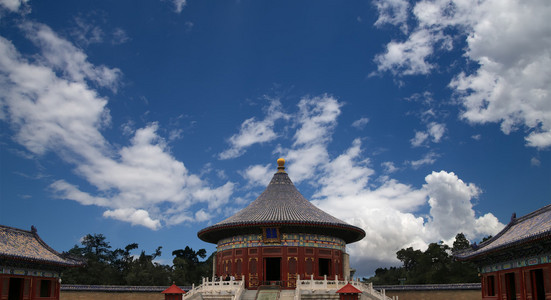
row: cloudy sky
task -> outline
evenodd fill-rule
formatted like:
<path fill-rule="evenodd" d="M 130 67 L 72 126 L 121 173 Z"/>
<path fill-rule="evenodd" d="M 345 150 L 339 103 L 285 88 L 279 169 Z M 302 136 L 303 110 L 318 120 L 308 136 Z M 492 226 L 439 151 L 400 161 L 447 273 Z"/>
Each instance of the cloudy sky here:
<path fill-rule="evenodd" d="M 513 211 L 522 216 L 551 202 L 551 44 L 551 3 L 547 0 L 393 0 L 349 1 L 344 5 L 335 1 L 218 1 L 174 0 L 64 1 L 0 0 L 0 224 L 27 229 L 34 224 L 42 238 L 58 251 L 67 251 L 88 233 L 103 233 L 116 249 L 135 242 L 147 253 L 162 245 L 161 262 L 171 264 L 171 251 L 189 246 L 211 252 L 216 248 L 196 238 L 197 231 L 224 219 L 253 201 L 263 190 L 276 170 L 276 158 L 285 157 L 290 177 L 305 197 L 327 212 L 367 231 L 366 239 L 346 247 L 360 276 L 370 276 L 376 268 L 397 265 L 396 251 L 407 246 L 422 249 L 432 242 L 450 241 L 461 231 L 473 242 L 497 233 L 507 224 Z"/>

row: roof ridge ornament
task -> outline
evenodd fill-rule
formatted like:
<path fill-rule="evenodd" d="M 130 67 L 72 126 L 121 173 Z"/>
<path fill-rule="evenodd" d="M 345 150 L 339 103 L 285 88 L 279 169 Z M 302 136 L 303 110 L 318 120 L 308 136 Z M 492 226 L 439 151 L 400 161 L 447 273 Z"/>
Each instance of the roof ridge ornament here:
<path fill-rule="evenodd" d="M 278 167 L 278 171 L 276 172 L 281 173 L 286 173 L 285 170 L 285 166 L 284 168 L 285 163 L 285 159 L 283 158 L 279 158 L 277 161 Z"/>

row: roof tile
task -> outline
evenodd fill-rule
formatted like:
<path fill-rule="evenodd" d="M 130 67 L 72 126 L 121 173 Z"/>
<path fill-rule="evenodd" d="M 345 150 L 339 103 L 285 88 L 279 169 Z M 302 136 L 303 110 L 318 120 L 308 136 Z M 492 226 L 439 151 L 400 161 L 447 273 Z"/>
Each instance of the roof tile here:
<path fill-rule="evenodd" d="M 39 237 L 35 230 L 29 231 L 14 228 L 6 226 L 0 225 L 0 258 L 14 259 L 32 261 L 39 263 L 43 263 L 70 266 L 83 264 L 83 262 L 73 259 L 63 257 L 62 255 L 51 248 Z"/>

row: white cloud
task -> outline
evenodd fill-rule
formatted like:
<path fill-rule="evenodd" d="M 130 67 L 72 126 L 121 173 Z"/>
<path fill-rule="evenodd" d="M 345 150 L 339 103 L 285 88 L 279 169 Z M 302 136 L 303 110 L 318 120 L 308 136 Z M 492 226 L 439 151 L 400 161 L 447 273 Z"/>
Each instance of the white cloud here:
<path fill-rule="evenodd" d="M 321 144 L 312 144 L 304 147 L 284 150 L 280 151 L 287 154 L 283 155 L 287 161 L 286 168 L 289 173 L 293 174 L 293 181 L 298 183 L 306 179 L 310 179 L 314 177 L 317 171 L 318 167 L 329 160 L 329 156 L 325 145 Z"/>
<path fill-rule="evenodd" d="M 161 226 L 160 221 L 151 219 L 148 212 L 141 209 L 126 208 L 124 209 L 108 210 L 103 213 L 104 217 L 112 218 L 118 220 L 129 222 L 133 225 L 140 225 L 148 228 L 154 230 L 158 230 Z"/>
<path fill-rule="evenodd" d="M 277 136 L 274 131 L 275 122 L 280 119 L 287 119 L 288 117 L 281 109 L 281 104 L 279 100 L 275 99 L 270 99 L 270 105 L 266 112 L 266 116 L 264 120 L 258 121 L 253 117 L 246 120 L 241 124 L 240 132 L 230 137 L 228 141 L 230 144 L 230 148 L 219 154 L 219 159 L 227 159 L 239 157 L 244 154 L 247 148 L 255 144 L 268 142 L 278 137 Z"/>
<path fill-rule="evenodd" d="M 368 162 L 362 159 L 360 142 L 356 139 L 351 147 L 345 152 L 320 169 L 321 178 L 317 180 L 321 185 L 314 197 L 313 203 L 325 211 L 341 219 L 364 229 L 368 235 L 361 241 L 347 247 L 353 259 L 353 265 L 362 274 L 377 267 L 391 263 L 396 263 L 395 252 L 406 245 L 414 245 L 418 247 L 426 247 L 426 241 L 423 234 L 423 219 L 412 214 L 426 203 L 426 192 L 390 179 L 373 190 L 369 184 L 369 179 L 375 172 L 368 166 Z"/>
<path fill-rule="evenodd" d="M 200 188 L 193 192 L 192 195 L 195 201 L 196 200 L 208 203 L 208 208 L 213 211 L 215 210 L 217 211 L 230 201 L 229 199 L 234 189 L 234 185 L 232 182 L 228 182 L 223 185 L 217 188 L 213 188 L 205 186 L 202 182 Z M 184 190 L 181 192 L 189 192 Z"/>
<path fill-rule="evenodd" d="M 379 26 L 379 27 L 385 24 L 389 24 L 400 27 L 403 32 L 407 34 L 408 28 L 407 24 L 408 16 L 409 2 L 406 0 L 375 0 L 373 3 L 377 8 L 379 15 L 377 20 L 374 25 Z"/>
<path fill-rule="evenodd" d="M 172 0 L 174 5 L 175 5 L 175 11 L 180 14 L 183 9 L 187 4 L 187 0 Z"/>
<path fill-rule="evenodd" d="M 427 139 L 428 139 L 429 135 L 428 133 L 420 131 L 416 131 L 415 133 L 415 137 L 410 140 L 411 143 L 413 147 L 418 147 L 424 144 Z"/>
<path fill-rule="evenodd" d="M 89 145 L 99 149 L 103 148 L 105 142 L 97 129 L 110 121 L 105 107 L 107 100 L 98 96 L 82 82 L 75 82 L 64 80 L 56 76 L 55 72 L 46 66 L 30 63 L 23 59 L 12 44 L 0 36 L 0 75 L 2 79 L 0 82 L 3 92 L 0 96 L 0 100 L 7 113 L 7 118 L 16 132 L 15 139 L 35 154 L 42 154 L 47 150 L 61 146 L 76 147 L 80 144 Z M 86 146 L 81 151 L 90 150 Z"/>
<path fill-rule="evenodd" d="M 69 42 L 58 37 L 49 27 L 40 24 L 28 23 L 23 26 L 28 38 L 38 46 L 43 55 L 34 55 L 35 62 L 22 57 L 12 43 L 0 37 L 0 99 L 1 110 L 6 112 L 2 117 L 14 131 L 14 140 L 38 156 L 51 151 L 75 167 L 74 171 L 89 183 L 88 192 L 63 180 L 57 180 L 50 186 L 57 197 L 76 201 L 84 205 L 95 205 L 106 209 L 105 216 L 156 230 L 163 225 L 205 219 L 205 214 L 189 213 L 197 204 L 204 203 L 214 212 L 227 202 L 233 191 L 233 183 L 228 182 L 219 187 L 212 188 L 197 175 L 191 174 L 183 164 L 171 155 L 164 139 L 157 134 L 158 124 L 152 123 L 136 130 L 127 126 L 128 134 L 132 135 L 129 145 L 116 149 L 105 139 L 100 130 L 110 121 L 107 100 L 89 86 L 91 82 L 106 87 L 116 87 L 121 71 L 103 66 L 97 67 L 88 62 L 84 53 Z"/>
<path fill-rule="evenodd" d="M 415 19 L 418 25 L 403 41 L 393 40 L 387 44 L 385 52 L 375 57 L 379 72 L 389 71 L 396 75 L 405 75 L 428 74 L 437 67 L 435 52 L 453 50 L 453 41 L 465 41 L 467 46 L 463 50 L 465 57 L 479 67 L 474 72 L 470 70 L 456 74 L 449 86 L 454 89 L 458 102 L 463 108 L 461 118 L 472 123 L 500 123 L 502 131 L 506 134 L 521 128 L 527 129 L 526 142 L 529 147 L 548 148 L 551 144 L 551 70 L 551 39 L 547 38 L 551 33 L 551 25 L 547 18 L 551 13 L 551 7 L 547 0 L 524 1 L 518 0 L 489 0 L 485 1 L 469 0 L 416 1 L 410 17 Z M 380 1 L 374 2 L 380 12 L 380 20 L 387 20 L 388 12 L 379 7 L 394 7 L 396 0 Z M 404 16 L 393 20 L 383 22 L 400 26 Z"/>
<path fill-rule="evenodd" d="M 103 197 L 95 197 L 87 193 L 81 191 L 75 186 L 68 183 L 64 180 L 57 180 L 49 186 L 56 194 L 57 198 L 71 199 L 78 202 L 83 205 L 90 205 L 105 206 L 109 205 L 109 200 Z"/>
<path fill-rule="evenodd" d="M 294 121 L 292 125 L 296 130 L 293 136 L 293 142 L 292 147 L 288 148 L 279 147 L 275 152 L 282 154 L 285 158 L 287 162 L 286 166 L 287 170 L 293 174 L 293 180 L 296 182 L 312 177 L 315 173 L 317 167 L 324 164 L 328 161 L 327 145 L 331 140 L 333 131 L 337 123 L 336 120 L 340 113 L 341 104 L 332 96 L 326 94 L 316 97 L 305 97 L 300 100 L 298 104 L 298 112 L 292 115 L 283 114 L 279 101 L 272 102 L 267 112 L 271 112 L 264 121 L 250 121 L 256 124 L 265 124 L 253 127 L 258 128 L 269 128 L 271 136 L 278 136 L 273 130 L 273 122 L 278 119 L 290 120 Z M 250 166 L 240 174 L 253 185 L 260 184 L 256 178 L 271 171 L 268 166 Z M 242 126 L 240 133 L 233 136 L 229 140 L 241 140 L 243 136 L 251 137 L 252 136 L 257 138 L 246 139 L 256 142 L 259 135 L 251 134 L 242 134 L 250 131 L 242 129 L 249 126 Z M 223 153 L 228 155 L 228 149 Z M 232 151 L 238 148 L 231 148 Z M 247 124 L 248 119 L 243 124 Z M 251 143 L 245 143 L 246 146 Z"/>
<path fill-rule="evenodd" d="M 267 186 L 274 171 L 272 164 L 268 164 L 264 165 L 255 165 L 247 167 L 247 169 L 240 174 L 246 179 L 251 186 L 256 186 L 254 185 L 263 186 Z"/>
<path fill-rule="evenodd" d="M 112 33 L 112 38 L 111 43 L 115 45 L 119 45 L 127 42 L 131 39 L 130 38 L 124 29 L 120 28 L 115 28 Z"/>
<path fill-rule="evenodd" d="M 177 129 L 171 130 L 170 129 L 168 140 L 171 141 L 182 139 L 184 130 L 180 128 Z"/>
<path fill-rule="evenodd" d="M 368 184 L 368 178 L 375 172 L 368 167 L 368 160 L 360 160 L 361 150 L 361 141 L 357 138 L 348 150 L 323 166 L 323 170 L 320 171 L 325 175 L 318 181 L 322 187 L 314 196 L 315 198 L 331 196 L 334 197 L 339 197 L 348 196 L 351 191 L 357 191 L 362 189 Z"/>
<path fill-rule="evenodd" d="M 358 129 L 363 129 L 367 123 L 370 121 L 368 120 L 370 119 L 363 117 L 357 120 L 352 123 L 352 126 Z"/>
<path fill-rule="evenodd" d="M 437 122 L 432 122 L 427 125 L 427 129 L 429 134 L 432 138 L 433 143 L 439 143 L 444 135 L 444 134 L 446 130 L 445 124 L 435 123 Z"/>
<path fill-rule="evenodd" d="M 318 198 L 313 202 L 322 209 L 339 218 L 366 230 L 366 238 L 347 247 L 352 259 L 352 266 L 357 268 L 359 274 L 369 275 L 375 268 L 387 265 L 399 265 L 395 252 L 403 248 L 410 247 L 425 250 L 429 243 L 442 240 L 451 243 L 457 233 L 463 232 L 471 239 L 479 239 L 490 234 L 494 235 L 505 226 L 499 222 L 496 217 L 489 213 L 476 218 L 472 205 L 472 200 L 477 197 L 480 191 L 474 184 L 466 184 L 453 173 L 442 171 L 438 173 L 434 172 L 426 177 L 426 183 L 422 188 L 418 189 L 391 179 L 376 187 L 349 184 L 345 187 L 334 192 L 318 193 Z M 330 187 L 342 183 L 329 173 L 323 176 L 321 191 L 332 191 Z M 415 213 L 424 205 L 431 206 L 430 213 L 426 219 Z M 352 169 L 368 167 L 356 165 Z"/>
<path fill-rule="evenodd" d="M 379 73 L 389 71 L 397 75 L 428 74 L 435 66 L 426 59 L 434 53 L 434 44 L 443 39 L 443 35 L 434 34 L 428 30 L 420 29 L 412 33 L 405 42 L 393 41 L 387 44 L 385 53 L 376 55 L 374 60 L 377 64 Z"/>
<path fill-rule="evenodd" d="M 496 234 L 503 226 L 491 213 L 477 218 L 472 206 L 472 201 L 481 191 L 473 184 L 466 184 L 452 173 L 443 172 L 433 173 L 426 177 L 426 184 L 418 188 L 387 176 L 378 176 L 376 181 L 371 179 L 377 174 L 363 152 L 361 139 L 354 139 L 348 149 L 335 156 L 329 155 L 328 148 L 335 129 L 342 104 L 328 94 L 317 97 L 305 97 L 300 100 L 298 112 L 292 116 L 297 126 L 287 132 L 294 137 L 294 144 L 288 149 L 280 147 L 275 151 L 287 160 L 286 169 L 294 183 L 306 181 L 313 187 L 312 203 L 334 216 L 364 229 L 367 235 L 363 240 L 347 246 L 347 251 L 351 254 L 352 266 L 356 268 L 360 276 L 370 275 L 376 267 L 400 264 L 395 254 L 400 249 L 411 246 L 417 249 L 425 249 L 430 243 L 442 240 L 447 241 L 453 240 L 457 233 L 464 232 L 470 239 L 479 239 L 489 234 Z M 258 179 L 263 177 L 266 182 L 274 171 L 272 163 L 267 165 L 252 165 L 240 173 L 249 182 L 249 186 L 267 185 Z M 429 123 L 426 130 L 432 134 L 427 137 L 437 141 L 442 138 L 443 130 L 437 123 Z M 415 167 L 434 162 L 437 155 L 429 152 L 422 160 L 407 163 Z M 393 163 L 387 162 L 382 164 L 388 174 L 397 170 Z M 431 208 L 427 216 L 422 211 L 427 207 Z M 448 224 L 441 224 L 448 218 L 453 220 Z M 259 195 L 246 195 L 251 198 Z"/>
<path fill-rule="evenodd" d="M 298 105 L 299 109 L 298 121 L 301 127 L 296 132 L 294 136 L 294 146 L 298 146 L 321 143 L 329 141 L 331 138 L 331 132 L 337 124 L 336 120 L 340 113 L 341 104 L 333 97 L 328 95 L 322 95 L 324 96 L 309 98 L 302 98 Z"/>
<path fill-rule="evenodd" d="M 25 4 L 29 1 L 27 0 L 0 0 L 0 5 L 13 12 L 17 12 L 19 10 L 20 6 Z"/>
<path fill-rule="evenodd" d="M 212 219 L 213 216 L 210 213 L 206 212 L 203 208 L 195 213 L 195 220 L 199 222 L 203 222 Z"/>
<path fill-rule="evenodd" d="M 467 184 L 460 179 L 452 172 L 441 171 L 439 172 L 433 172 L 425 178 L 426 183 L 423 188 L 427 191 L 429 198 L 428 202 L 431 208 L 430 213 L 431 217 L 426 226 L 431 230 L 433 234 L 445 240 L 449 240 L 457 234 L 459 229 L 468 236 L 478 236 L 494 234 L 504 227 L 491 213 L 476 219 L 475 213 L 472 207 L 472 199 L 477 198 L 480 193 L 480 189 L 475 184 Z"/>
<path fill-rule="evenodd" d="M 27 22 L 22 25 L 23 30 L 25 30 L 28 39 L 34 42 L 41 49 L 42 53 L 41 58 L 44 65 L 54 70 L 63 72 L 67 80 L 74 82 L 85 83 L 87 79 L 102 87 L 109 88 L 115 92 L 119 83 L 119 79 L 122 73 L 118 68 L 109 68 L 105 66 L 95 66 L 87 61 L 87 55 L 68 41 L 61 38 L 47 26 L 42 24 Z"/>
<path fill-rule="evenodd" d="M 381 163 L 381 165 L 384 169 L 385 173 L 389 174 L 392 173 L 393 173 L 400 169 L 398 169 L 393 162 L 385 162 Z"/>
<path fill-rule="evenodd" d="M 291 149 L 277 149 L 288 162 L 286 167 L 291 179 L 296 182 L 308 180 L 315 189 L 312 198 L 314 204 L 334 216 L 364 229 L 367 235 L 362 241 L 347 246 L 352 259 L 352 265 L 357 268 L 359 274 L 367 275 L 377 267 L 399 263 L 395 254 L 399 249 L 412 246 L 417 249 L 425 249 L 429 243 L 441 240 L 451 241 L 459 231 L 466 233 L 468 237 L 473 239 L 498 232 L 503 226 L 492 214 L 476 217 L 470 201 L 478 195 L 478 191 L 473 184 L 466 185 L 452 173 L 440 172 L 427 176 L 427 184 L 419 189 L 385 176 L 378 178 L 383 181 L 377 186 L 371 180 L 375 173 L 364 156 L 360 139 L 355 139 L 347 150 L 334 158 L 329 155 L 327 148 L 337 122 L 340 104 L 333 97 L 302 98 L 297 116 L 300 121 L 295 134 L 295 142 Z M 442 138 L 443 130 L 435 123 L 430 123 L 427 130 L 432 133 L 431 138 L 438 141 Z M 268 177 L 270 166 L 252 166 L 246 171 Z M 434 162 L 436 154 L 430 152 L 423 159 L 409 163 L 415 167 Z M 444 226 L 441 221 L 449 217 L 446 206 L 454 207 L 454 221 Z M 431 207 L 430 214 L 425 217 L 418 215 L 423 206 Z M 445 184 L 456 187 L 444 195 L 442 186 Z M 388 173 L 395 171 L 394 163 L 386 163 Z M 315 103 L 319 106 L 314 109 L 310 107 Z"/>
<path fill-rule="evenodd" d="M 485 1 L 477 7 L 478 14 L 484 19 L 472 21 L 472 28 L 467 39 L 468 47 L 466 54 L 470 59 L 479 63 L 481 67 L 473 74 L 459 74 L 450 85 L 459 91 L 464 110 L 462 117 L 471 122 L 478 123 L 495 122 L 501 124 L 501 130 L 506 134 L 523 125 L 531 130 L 526 138 L 527 144 L 533 147 L 543 148 L 551 146 L 551 51 L 551 39 L 545 37 L 551 36 L 551 24 L 547 21 L 551 11 L 550 3 L 544 0 L 527 2 L 510 0 L 504 1 Z"/>
<path fill-rule="evenodd" d="M 187 32 L 191 31 L 194 26 L 194 23 L 189 21 L 186 21 L 185 24 L 185 31 Z"/>
<path fill-rule="evenodd" d="M 334 97 L 326 94 L 316 97 L 305 97 L 300 100 L 298 104 L 299 110 L 295 117 L 298 127 L 293 137 L 294 141 L 291 149 L 280 149 L 279 152 L 283 153 L 289 165 L 287 169 L 293 174 L 293 181 L 298 182 L 314 176 L 318 167 L 328 162 L 329 155 L 326 148 L 332 137 L 333 131 L 337 124 L 337 118 L 340 114 L 340 107 L 343 105 L 337 101 Z"/>
<path fill-rule="evenodd" d="M 407 164 L 411 165 L 414 169 L 416 169 L 424 165 L 428 165 L 433 164 L 438 156 L 436 153 L 430 152 L 429 152 L 422 158 L 418 160 L 412 161 L 407 161 Z"/>
<path fill-rule="evenodd" d="M 88 23 L 84 18 L 80 17 L 75 17 L 75 22 L 76 26 L 71 32 L 72 36 L 74 36 L 78 44 L 86 47 L 92 44 L 99 43 L 103 42 L 104 33 L 102 29 L 98 26 L 92 23 Z"/>

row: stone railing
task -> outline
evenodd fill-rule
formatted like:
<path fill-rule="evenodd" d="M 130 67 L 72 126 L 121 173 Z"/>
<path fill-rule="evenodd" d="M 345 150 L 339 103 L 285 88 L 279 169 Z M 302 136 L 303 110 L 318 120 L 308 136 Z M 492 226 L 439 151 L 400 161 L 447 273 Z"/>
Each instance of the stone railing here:
<path fill-rule="evenodd" d="M 364 294 L 369 295 L 373 298 L 380 300 L 399 300 L 395 297 L 390 298 L 385 295 L 385 290 L 383 289 L 379 291 L 373 288 L 372 284 L 365 284 L 357 280 L 350 281 L 346 280 L 339 280 L 336 276 L 334 280 L 327 279 L 325 275 L 323 280 L 315 280 L 312 275 L 310 279 L 300 279 L 300 276 L 298 276 L 297 281 L 294 300 L 301 300 L 301 291 L 304 291 L 308 293 L 314 293 L 319 292 L 332 293 L 330 292 L 337 293 L 335 292 L 349 283 L 359 290 Z"/>
<path fill-rule="evenodd" d="M 301 293 L 305 294 L 312 293 L 310 294 L 319 293 L 332 294 L 349 283 L 361 291 L 365 295 L 370 297 L 370 299 L 385 300 L 398 300 L 398 297 L 387 297 L 384 289 L 378 290 L 374 289 L 372 284 L 365 284 L 357 280 L 350 281 L 346 280 L 338 280 L 338 278 L 331 280 L 324 276 L 324 280 L 314 280 L 313 276 L 309 279 L 302 279 L 298 276 L 296 284 L 294 299 L 301 300 Z M 242 280 L 236 280 L 232 279 L 228 281 L 213 280 L 209 282 L 209 278 L 203 278 L 202 284 L 198 286 L 193 285 L 191 289 L 183 296 L 183 299 L 192 299 L 193 295 L 200 293 L 203 295 L 226 295 L 233 300 L 239 300 L 245 289 L 245 279 L 243 275 Z"/>
<path fill-rule="evenodd" d="M 193 285 L 191 289 L 187 293 L 183 295 L 183 299 L 191 299 L 194 294 L 200 293 L 204 295 L 231 295 L 231 300 L 239 300 L 245 288 L 244 281 L 244 275 L 241 280 L 236 280 L 232 278 L 228 281 L 215 280 L 209 281 L 209 278 L 203 278 L 202 284 L 198 286 Z"/>

